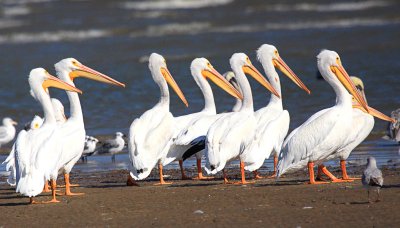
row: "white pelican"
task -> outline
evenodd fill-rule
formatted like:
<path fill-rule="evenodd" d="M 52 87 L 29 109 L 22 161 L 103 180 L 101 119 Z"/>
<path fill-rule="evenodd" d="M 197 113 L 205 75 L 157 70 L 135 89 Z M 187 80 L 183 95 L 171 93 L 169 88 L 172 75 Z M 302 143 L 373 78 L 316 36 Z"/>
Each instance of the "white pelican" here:
<path fill-rule="evenodd" d="M 99 153 L 109 153 L 113 156 L 111 158 L 113 163 L 115 163 L 115 154 L 121 152 L 123 149 L 125 145 L 125 141 L 124 141 L 123 137 L 127 137 L 122 133 L 120 132 L 116 132 L 115 134 L 115 138 L 107 140 L 103 143 L 99 149 Z"/>
<path fill-rule="evenodd" d="M 65 195 L 79 195 L 82 193 L 72 193 L 70 190 L 71 185 L 69 179 L 69 174 L 72 168 L 81 157 L 84 149 L 85 137 L 86 136 L 82 111 L 78 93 L 69 91 L 67 93 L 70 104 L 70 117 L 61 126 L 61 131 L 62 143 L 59 145 L 62 149 L 62 157 L 59 164 L 57 165 L 59 169 L 62 169 L 64 173 L 65 185 L 66 188 Z M 118 86 L 125 87 L 125 85 L 107 76 L 84 65 L 75 59 L 73 58 L 66 58 L 55 64 L 55 67 L 58 77 L 69 84 L 74 85 L 74 80 L 79 77 L 84 77 L 93 80 L 99 81 L 104 83 L 113 84 Z"/>
<path fill-rule="evenodd" d="M 241 93 L 241 90 L 235 78 L 235 74 L 231 71 L 228 71 L 223 75 L 228 82 L 237 90 Z M 242 99 L 236 98 L 236 101 L 232 109 L 232 112 L 236 112 L 240 110 L 242 105 Z"/>
<path fill-rule="evenodd" d="M 10 142 L 14 139 L 16 132 L 14 125 L 17 125 L 17 122 L 13 121 L 11 118 L 7 117 L 2 119 L 4 120 L 2 121 L 3 125 L 1 126 L 0 127 L 0 147 L 5 144 L 9 143 Z"/>
<path fill-rule="evenodd" d="M 64 108 L 64 107 L 61 102 L 57 99 L 55 98 L 51 98 L 52 105 L 53 107 L 56 120 L 56 122 L 60 124 L 65 123 L 65 122 L 67 119 L 65 115 Z"/>
<path fill-rule="evenodd" d="M 256 170 L 260 168 L 263 164 L 265 159 L 268 159 L 271 153 L 274 155 L 274 173 L 269 177 L 275 177 L 276 171 L 276 167 L 278 159 L 278 155 L 281 149 L 283 141 L 287 134 L 289 129 L 290 119 L 289 112 L 283 109 L 280 78 L 275 68 L 277 68 L 301 88 L 309 94 L 311 93 L 310 91 L 284 61 L 280 56 L 276 47 L 272 45 L 264 44 L 257 50 L 257 56 L 263 67 L 268 80 L 277 92 L 279 97 L 272 93 L 269 102 L 266 106 L 256 111 L 255 115 L 257 122 L 257 129 L 255 135 L 255 139 L 252 145 L 253 147 L 250 153 L 245 162 L 245 169 L 249 171 L 254 171 L 256 178 L 260 178 L 258 175 Z"/>
<path fill-rule="evenodd" d="M 6 164 L 6 171 L 10 172 L 8 177 L 7 182 L 10 186 L 15 186 L 16 184 L 16 176 L 15 157 L 15 143 L 14 143 L 11 150 L 9 155 L 6 159 L 2 164 Z M 42 118 L 36 115 L 35 115 L 31 122 L 25 125 L 24 130 L 27 131 L 34 130 L 40 128 L 43 122 Z"/>
<path fill-rule="evenodd" d="M 368 106 L 371 114 L 367 113 L 354 98 L 352 99 L 353 105 L 353 110 L 352 117 L 353 121 L 352 124 L 352 132 L 348 135 L 349 143 L 347 143 L 335 153 L 325 159 L 330 161 L 331 159 L 340 158 L 340 162 L 343 180 L 348 180 L 361 179 L 359 178 L 350 178 L 347 174 L 346 165 L 346 161 L 352 151 L 356 147 L 369 135 L 372 130 L 374 126 L 374 120 L 373 115 L 380 119 L 393 122 L 394 120 L 387 116 L 372 108 Z M 367 103 L 367 101 L 364 90 L 364 85 L 361 79 L 353 76 L 354 77 L 350 77 L 358 91 L 359 91 Z M 317 179 L 321 179 L 321 166 L 318 171 Z"/>
<path fill-rule="evenodd" d="M 154 166 L 158 163 L 160 180 L 160 184 L 169 184 L 164 181 L 162 170 L 162 161 L 170 147 L 171 140 L 170 140 L 174 133 L 174 120 L 173 116 L 169 110 L 170 97 L 167 82 L 177 94 L 186 106 L 189 104 L 167 68 L 166 62 L 163 56 L 155 53 L 152 53 L 149 58 L 149 68 L 152 75 L 153 79 L 160 88 L 161 96 L 159 101 L 152 109 L 148 110 L 139 117 L 133 121 L 130 127 L 128 145 L 130 161 L 132 165 L 127 183 L 128 185 L 135 184 L 135 180 L 140 180 L 146 178 L 150 173 Z"/>
<path fill-rule="evenodd" d="M 199 112 L 173 118 L 175 122 L 174 127 L 174 135 L 172 144 L 163 162 L 163 167 L 174 161 L 179 160 L 182 177 L 182 179 L 190 179 L 185 175 L 182 163 L 184 158 L 186 159 L 195 153 L 197 158 L 197 163 L 198 177 L 195 179 L 208 179 L 202 175 L 201 158 L 201 152 L 204 148 L 204 141 L 199 139 L 198 132 L 190 131 L 194 134 L 191 141 L 186 140 L 183 144 L 182 141 L 175 140 L 178 135 L 184 134 L 187 132 L 187 128 L 192 126 L 192 122 L 200 119 L 204 117 L 213 116 L 217 114 L 212 90 L 210 85 L 206 79 L 209 79 L 230 94 L 238 99 L 242 99 L 242 95 L 221 75 L 215 69 L 207 59 L 203 58 L 197 58 L 192 61 L 190 68 L 192 76 L 203 93 L 204 101 L 204 108 Z M 189 137 L 187 134 L 185 137 Z"/>
<path fill-rule="evenodd" d="M 10 171 L 9 177 L 7 181 L 11 186 L 15 186 L 16 175 L 15 166 L 15 142 L 9 155 L 5 161 L 2 164 L 7 163 L 6 166 L 6 171 Z M 60 101 L 54 98 L 51 98 L 52 105 L 54 112 L 55 118 L 57 123 L 61 123 L 65 122 L 64 108 Z M 34 130 L 40 128 L 43 123 L 44 120 L 40 117 L 36 115 L 35 115 L 31 122 L 29 124 L 25 125 L 24 130 L 27 131 Z M 44 192 L 50 192 L 49 187 L 47 182 L 45 182 Z"/>
<path fill-rule="evenodd" d="M 58 170 L 55 170 L 55 166 L 61 157 L 60 154 L 60 130 L 55 118 L 48 90 L 49 86 L 71 91 L 80 92 L 82 91 L 51 75 L 42 68 L 36 68 L 31 71 L 29 77 L 29 84 L 36 100 L 41 104 L 44 112 L 44 120 L 43 124 L 39 129 L 28 131 L 22 130 L 18 135 L 15 145 L 15 153 L 17 173 L 17 186 L 16 191 L 26 196 L 30 197 L 30 202 L 35 204 L 33 197 L 42 192 L 44 184 L 47 180 L 51 179 L 52 191 L 52 200 L 48 202 L 58 202 L 56 199 L 56 181 Z"/>
<path fill-rule="evenodd" d="M 310 184 L 327 183 L 314 180 L 314 164 L 320 165 L 329 156 L 340 148 L 343 143 L 348 141 L 348 136 L 352 131 L 352 98 L 349 91 L 367 112 L 368 110 L 366 102 L 362 96 L 358 92 L 341 63 L 340 57 L 336 52 L 327 50 L 322 50 L 317 57 L 319 71 L 324 78 L 333 88 L 336 94 L 336 103 L 333 107 L 319 111 L 311 117 L 299 127 L 292 131 L 283 144 L 283 149 L 279 156 L 279 160 L 277 168 L 277 177 L 287 172 L 303 168 L 308 165 Z M 327 175 L 331 173 L 323 166 L 322 172 Z M 335 182 L 346 181 L 337 179 Z"/>
<path fill-rule="evenodd" d="M 242 107 L 238 112 L 227 113 L 225 114 L 213 123 L 207 133 L 206 140 L 206 150 L 207 164 L 205 168 L 208 174 L 214 174 L 224 169 L 226 163 L 238 157 L 240 158 L 241 178 L 241 183 L 244 184 L 246 183 L 244 171 L 244 164 L 242 155 L 249 149 L 256 129 L 256 121 L 254 114 L 252 94 L 249 82 L 246 78 L 245 73 L 249 74 L 265 87 L 277 96 L 280 96 L 271 85 L 251 63 L 249 58 L 243 53 L 234 53 L 230 59 L 230 64 L 243 94 Z M 224 182 L 226 183 L 226 176 L 224 172 Z"/>

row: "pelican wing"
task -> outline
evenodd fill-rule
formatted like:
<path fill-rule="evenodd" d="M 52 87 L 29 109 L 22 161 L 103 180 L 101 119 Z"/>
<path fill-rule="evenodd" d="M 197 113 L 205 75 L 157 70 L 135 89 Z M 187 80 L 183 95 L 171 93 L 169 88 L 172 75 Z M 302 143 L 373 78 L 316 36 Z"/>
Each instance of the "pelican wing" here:
<path fill-rule="evenodd" d="M 328 152 L 333 152 L 337 150 L 337 147 L 340 143 L 338 137 L 332 136 L 331 133 L 337 123 L 337 117 L 340 116 L 340 111 L 333 108 L 328 108 L 318 112 L 312 116 L 304 123 L 290 134 L 284 142 L 282 151 L 279 156 L 278 169 L 278 175 L 281 175 L 286 172 L 302 168 L 304 167 L 310 159 L 315 160 L 323 159 L 323 156 L 329 156 Z"/>

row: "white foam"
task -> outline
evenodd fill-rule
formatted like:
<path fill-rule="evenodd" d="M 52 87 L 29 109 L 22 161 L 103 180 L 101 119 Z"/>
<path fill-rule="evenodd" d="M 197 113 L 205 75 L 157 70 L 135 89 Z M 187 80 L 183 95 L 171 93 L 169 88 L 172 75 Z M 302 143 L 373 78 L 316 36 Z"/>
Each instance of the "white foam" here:
<path fill-rule="evenodd" d="M 200 33 L 210 27 L 210 23 L 196 22 L 193 22 L 189 23 L 174 23 L 162 25 L 154 26 L 150 26 L 143 32 L 145 33 L 133 33 L 130 35 L 135 36 L 148 36 L 153 37 L 167 35 L 192 35 Z"/>
<path fill-rule="evenodd" d="M 108 36 L 112 33 L 104 30 L 96 30 L 92 29 L 92 30 L 65 31 L 46 32 L 36 33 L 17 33 L 6 35 L 0 35 L 0 44 L 7 43 L 24 43 L 45 42 L 71 41 L 90 39 L 104 37 Z"/>
<path fill-rule="evenodd" d="M 227 26 L 216 28 L 212 28 L 211 31 L 216 32 L 223 32 L 227 33 L 238 32 L 253 32 L 269 30 L 289 30 L 312 29 L 337 28 L 343 28 L 363 26 L 378 26 L 394 24 L 399 24 L 400 20 L 394 20 L 372 19 L 365 19 L 358 18 L 354 19 L 333 20 L 314 22 L 316 21 L 307 21 L 292 23 L 268 23 L 261 25 L 241 25 Z"/>
<path fill-rule="evenodd" d="M 22 15 L 26 15 L 30 13 L 30 11 L 28 7 L 24 6 L 8 6 L 3 8 L 3 15 L 7 17 L 18 16 Z"/>
<path fill-rule="evenodd" d="M 193 9 L 198 8 L 213 7 L 227 4 L 232 2 L 234 0 L 160 0 L 156 1 L 152 0 L 153 1 L 144 1 L 126 2 L 122 4 L 122 7 L 126 9 L 145 10 L 160 10 L 181 9 Z"/>
<path fill-rule="evenodd" d="M 316 11 L 320 12 L 343 11 L 358 11 L 370 9 L 370 8 L 383 7 L 387 6 L 391 4 L 390 2 L 382 1 L 377 1 L 370 1 L 348 2 L 334 3 L 328 4 L 317 4 L 309 3 L 287 4 L 281 4 L 269 5 L 265 7 L 266 10 L 271 11 Z"/>
<path fill-rule="evenodd" d="M 4 19 L 0 19 L 0 29 L 9 28 L 11 27 L 15 27 L 23 25 L 23 22 L 19 21 L 20 20 Z"/>
<path fill-rule="evenodd" d="M 24 4 L 37 3 L 41 3 L 54 1 L 56 0 L 2 0 L 3 3 L 8 4 Z"/>

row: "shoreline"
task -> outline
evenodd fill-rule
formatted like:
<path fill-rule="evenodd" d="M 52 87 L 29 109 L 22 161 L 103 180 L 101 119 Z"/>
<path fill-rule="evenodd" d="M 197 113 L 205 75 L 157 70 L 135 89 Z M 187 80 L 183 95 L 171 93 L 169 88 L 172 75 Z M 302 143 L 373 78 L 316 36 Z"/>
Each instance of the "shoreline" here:
<path fill-rule="evenodd" d="M 6 184 L 0 184 L 0 206 L 2 213 L 2 218 L 0 226 L 22 226 L 27 225 L 31 227 L 65 225 L 92 226 L 154 226 L 158 225 L 167 226 L 222 226 L 249 226 L 254 227 L 269 226 L 302 227 L 337 225 L 346 227 L 356 225 L 385 227 L 394 225 L 400 222 L 397 212 L 400 208 L 400 168 L 382 168 L 385 180 L 384 187 L 381 192 L 382 201 L 378 203 L 367 203 L 367 191 L 363 189 L 360 179 L 350 183 L 335 183 L 314 186 L 305 184 L 307 180 L 306 172 L 299 172 L 285 176 L 278 181 L 271 179 L 258 180 L 253 184 L 243 185 L 226 185 L 222 184 L 221 174 L 217 174 L 216 179 L 207 181 L 179 180 L 180 170 L 169 170 L 167 181 L 173 180 L 173 184 L 164 186 L 154 186 L 158 181 L 158 170 L 154 169 L 148 179 L 144 181 L 139 181 L 140 187 L 129 187 L 125 185 L 128 172 L 124 170 L 90 173 L 71 173 L 71 182 L 82 185 L 71 190 L 75 192 L 82 192 L 86 195 L 69 197 L 59 196 L 60 203 L 52 204 L 27 205 L 29 198 L 16 195 L 14 189 Z M 229 169 L 228 174 L 229 180 L 238 179 L 240 173 L 235 169 Z M 41 201 L 50 199 L 50 194 L 46 193 L 35 198 Z M 189 169 L 186 174 L 191 175 L 195 174 L 195 169 Z M 337 169 L 332 169 L 334 174 L 340 176 Z M 251 174 L 247 173 L 247 177 L 250 181 Z M 63 184 L 62 177 L 57 183 Z M 355 172 L 359 174 L 363 167 Z M 354 171 L 350 174 L 354 176 Z M 375 197 L 374 193 L 370 195 Z"/>

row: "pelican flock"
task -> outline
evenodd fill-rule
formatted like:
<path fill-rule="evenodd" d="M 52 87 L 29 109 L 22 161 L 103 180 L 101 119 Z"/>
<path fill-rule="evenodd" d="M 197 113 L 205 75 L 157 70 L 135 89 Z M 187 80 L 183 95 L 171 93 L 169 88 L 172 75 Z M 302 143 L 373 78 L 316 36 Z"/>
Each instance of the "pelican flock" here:
<path fill-rule="evenodd" d="M 148 66 L 152 77 L 160 89 L 160 97 L 158 103 L 138 117 L 134 119 L 129 128 L 128 140 L 129 170 L 127 185 L 137 185 L 137 181 L 147 178 L 154 167 L 158 166 L 160 185 L 171 184 L 164 180 L 163 167 L 175 161 L 179 162 L 182 179 L 189 179 L 184 170 L 183 162 L 191 156 L 196 155 L 197 175 L 194 179 L 201 180 L 214 178 L 203 176 L 201 159 L 204 154 L 206 160 L 204 169 L 210 176 L 222 171 L 224 184 L 230 183 L 224 170 L 230 162 L 238 160 L 241 178 L 239 184 L 247 184 L 245 170 L 255 173 L 255 179 L 261 178 L 257 171 L 271 155 L 275 158 L 271 177 L 279 178 L 286 173 L 308 168 L 310 184 L 329 183 L 321 180 L 324 173 L 333 182 L 348 182 L 357 179 L 347 176 L 346 161 L 351 153 L 370 133 L 374 125 L 374 117 L 391 122 L 395 120 L 368 105 L 362 80 L 349 75 L 343 66 L 341 59 L 336 51 L 322 50 L 317 57 L 317 65 L 320 73 L 333 89 L 336 95 L 336 102 L 334 106 L 317 112 L 301 125 L 294 129 L 288 136 L 290 120 L 289 111 L 283 108 L 281 82 L 276 68 L 308 94 L 312 93 L 308 88 L 284 61 L 275 45 L 263 44 L 256 50 L 257 57 L 264 70 L 265 78 L 253 65 L 248 56 L 243 53 L 234 53 L 228 62 L 232 71 L 222 76 L 206 58 L 196 58 L 191 62 L 190 71 L 203 96 L 204 106 L 201 111 L 174 117 L 170 109 L 169 85 L 188 108 L 188 101 L 167 67 L 166 59 L 158 53 L 150 54 Z M 28 78 L 31 94 L 43 110 L 43 119 L 37 116 L 19 132 L 8 157 L 3 163 L 9 173 L 8 183 L 16 188 L 16 192 L 30 198 L 30 203 L 52 203 L 59 202 L 56 197 L 58 175 L 63 173 L 65 184 L 65 196 L 82 195 L 71 191 L 71 187 L 70 172 L 79 159 L 94 153 L 98 139 L 86 135 L 83 115 L 79 94 L 83 92 L 75 87 L 74 80 L 81 77 L 125 88 L 125 84 L 84 65 L 74 58 L 66 58 L 54 64 L 57 77 L 52 76 L 44 68 L 36 68 L 30 71 Z M 230 112 L 217 113 L 216 104 L 209 80 L 236 99 L 236 103 Z M 254 111 L 252 90 L 246 75 L 250 75 L 271 93 L 269 101 L 266 106 Z M 0 146 L 12 141 L 16 132 L 16 122 L 9 118 L 4 118 L 0 131 Z M 121 151 L 125 145 L 122 132 L 117 132 L 115 138 L 103 144 L 103 150 L 110 152 L 115 160 L 115 153 Z M 52 87 L 65 90 L 69 101 L 69 117 L 65 113 L 63 103 L 50 96 L 49 89 Z M 371 181 L 375 176 L 376 163 L 374 159 L 369 158 L 368 169 L 364 172 L 363 183 L 367 186 L 377 185 Z M 337 178 L 324 166 L 324 162 L 339 159 L 343 178 Z M 51 201 L 37 202 L 34 197 L 46 191 L 51 191 Z M 318 166 L 318 177 L 314 176 L 314 165 Z"/>

